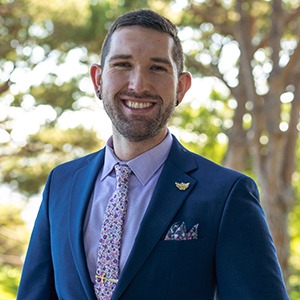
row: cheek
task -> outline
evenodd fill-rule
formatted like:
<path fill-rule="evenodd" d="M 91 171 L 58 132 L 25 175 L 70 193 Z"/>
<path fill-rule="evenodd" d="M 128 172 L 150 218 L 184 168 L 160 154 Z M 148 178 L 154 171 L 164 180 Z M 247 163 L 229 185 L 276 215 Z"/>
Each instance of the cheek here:
<path fill-rule="evenodd" d="M 153 85 L 157 93 L 164 98 L 172 98 L 176 97 L 177 90 L 176 92 L 176 90 L 177 88 L 175 83 L 174 80 L 168 79 L 164 79 L 160 78 L 157 80 L 153 81 Z"/>
<path fill-rule="evenodd" d="M 106 75 L 102 77 L 102 87 L 105 92 L 106 93 L 113 94 L 117 92 L 123 88 L 126 84 L 127 77 L 123 75 L 117 74 L 106 74 Z"/>

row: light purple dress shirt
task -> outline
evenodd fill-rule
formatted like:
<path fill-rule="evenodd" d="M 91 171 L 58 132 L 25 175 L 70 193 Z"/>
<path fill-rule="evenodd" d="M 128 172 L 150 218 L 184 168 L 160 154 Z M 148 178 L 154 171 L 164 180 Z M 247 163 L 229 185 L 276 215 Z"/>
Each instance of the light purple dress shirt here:
<path fill-rule="evenodd" d="M 130 177 L 129 184 L 129 198 L 126 221 L 125 221 L 122 240 L 120 263 L 120 273 L 122 271 L 132 248 L 142 220 L 151 198 L 158 179 L 163 167 L 165 161 L 169 153 L 172 143 L 172 136 L 169 131 L 167 136 L 160 144 L 137 157 L 127 162 L 120 161 L 114 154 L 112 142 L 112 137 L 107 142 L 105 153 L 104 164 L 98 175 L 95 185 L 94 190 L 85 219 L 84 230 L 84 244 L 87 263 L 91 279 L 94 282 L 96 267 L 98 244 L 103 219 L 107 203 L 114 191 L 116 182 L 114 168 L 115 163 L 126 163 L 131 169 L 133 173 Z"/>

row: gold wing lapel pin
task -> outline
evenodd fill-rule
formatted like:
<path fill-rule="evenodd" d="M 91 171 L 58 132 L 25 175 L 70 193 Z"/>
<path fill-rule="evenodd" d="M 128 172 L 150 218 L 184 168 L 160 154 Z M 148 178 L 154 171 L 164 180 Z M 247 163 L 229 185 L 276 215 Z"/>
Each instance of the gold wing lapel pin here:
<path fill-rule="evenodd" d="M 183 191 L 184 191 L 189 187 L 190 183 L 188 181 L 187 183 L 181 182 L 182 183 L 175 182 L 176 187 L 180 190 Z"/>

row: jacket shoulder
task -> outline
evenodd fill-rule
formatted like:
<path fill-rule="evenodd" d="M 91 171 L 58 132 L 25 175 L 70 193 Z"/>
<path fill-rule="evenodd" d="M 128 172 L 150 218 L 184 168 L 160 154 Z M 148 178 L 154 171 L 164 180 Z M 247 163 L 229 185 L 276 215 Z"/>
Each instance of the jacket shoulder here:
<path fill-rule="evenodd" d="M 194 174 L 201 175 L 207 178 L 216 178 L 220 177 L 229 179 L 233 180 L 237 180 L 241 178 L 247 178 L 248 176 L 235 170 L 229 168 L 221 165 L 209 159 L 187 149 L 183 145 L 178 142 L 175 137 L 173 144 L 173 146 L 170 152 L 170 158 L 173 162 L 175 164 L 179 167 L 185 169 L 185 170 Z"/>
<path fill-rule="evenodd" d="M 69 172 L 76 172 L 76 170 L 80 169 L 91 163 L 99 161 L 104 158 L 104 148 L 96 152 L 88 154 L 82 157 L 69 161 L 63 163 L 55 167 L 52 171 L 52 173 Z"/>

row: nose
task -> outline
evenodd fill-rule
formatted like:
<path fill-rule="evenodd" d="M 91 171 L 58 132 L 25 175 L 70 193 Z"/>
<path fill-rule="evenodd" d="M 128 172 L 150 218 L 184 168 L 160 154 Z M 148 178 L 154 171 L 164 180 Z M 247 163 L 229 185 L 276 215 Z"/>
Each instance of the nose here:
<path fill-rule="evenodd" d="M 141 93 L 144 92 L 149 91 L 150 87 L 150 81 L 148 76 L 145 71 L 144 71 L 140 68 L 136 68 L 134 69 L 133 69 L 130 75 L 129 82 L 128 86 L 129 90 L 133 91 L 137 93 Z"/>

